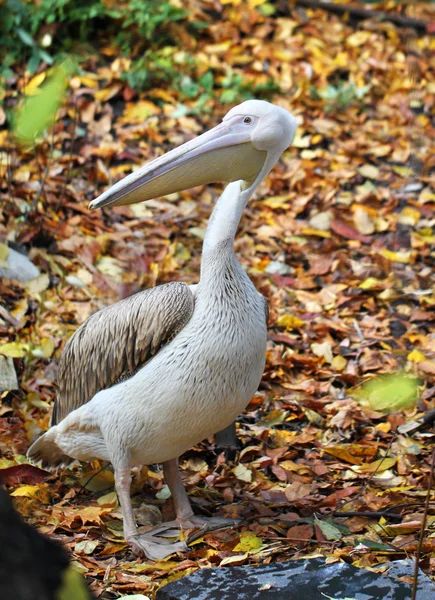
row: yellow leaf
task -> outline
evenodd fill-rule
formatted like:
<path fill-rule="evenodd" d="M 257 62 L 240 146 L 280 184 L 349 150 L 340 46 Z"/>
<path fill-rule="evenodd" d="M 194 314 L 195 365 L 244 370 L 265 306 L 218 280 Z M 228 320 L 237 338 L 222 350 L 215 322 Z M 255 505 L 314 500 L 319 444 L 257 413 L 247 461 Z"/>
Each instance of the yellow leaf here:
<path fill-rule="evenodd" d="M 378 423 L 375 427 L 375 430 L 378 431 L 385 433 L 388 433 L 391 429 L 391 423 L 389 422 L 380 422 L 382 423 Z"/>
<path fill-rule="evenodd" d="M 382 286 L 382 281 L 379 280 L 374 277 L 369 277 L 366 279 L 361 283 L 357 286 L 363 290 L 370 290 L 373 288 L 378 288 Z"/>
<path fill-rule="evenodd" d="M 305 322 L 299 318 L 293 315 L 288 314 L 280 316 L 277 320 L 275 324 L 279 327 L 283 327 L 287 329 L 295 329 L 299 328 L 305 324 Z"/>
<path fill-rule="evenodd" d="M 414 174 L 413 170 L 407 167 L 402 167 L 398 165 L 392 166 L 392 170 L 401 177 L 406 178 L 410 177 Z"/>
<path fill-rule="evenodd" d="M 263 545 L 262 540 L 253 533 L 249 531 L 244 531 L 240 537 L 240 541 L 233 549 L 233 551 L 238 552 L 247 552 L 259 549 Z"/>
<path fill-rule="evenodd" d="M 34 95 L 39 92 L 38 87 L 45 81 L 46 77 L 46 72 L 42 72 L 34 76 L 29 82 L 23 89 L 24 95 L 29 96 Z"/>
<path fill-rule="evenodd" d="M 361 465 L 352 467 L 352 471 L 353 470 L 360 473 L 372 473 L 375 471 L 378 473 L 385 471 L 389 469 L 396 464 L 396 457 L 389 457 L 380 459 L 371 463 Z"/>
<path fill-rule="evenodd" d="M 47 358 L 51 357 L 54 351 L 54 343 L 52 338 L 45 338 L 41 340 L 40 346 L 35 348 L 31 351 L 33 356 L 41 358 Z"/>
<path fill-rule="evenodd" d="M 105 102 L 117 95 L 117 94 L 122 88 L 122 83 L 114 83 L 108 87 L 95 92 L 95 99 L 102 102 Z"/>
<path fill-rule="evenodd" d="M 392 301 L 399 297 L 397 291 L 391 288 L 388 288 L 379 293 L 378 298 L 384 300 L 388 301 Z"/>
<path fill-rule="evenodd" d="M 415 226 L 420 219 L 421 213 L 417 209 L 407 206 L 402 211 L 398 218 L 398 222 L 403 225 L 408 225 Z"/>
<path fill-rule="evenodd" d="M 76 513 L 81 519 L 84 526 L 88 523 L 101 524 L 101 516 L 111 510 L 111 509 L 93 506 L 87 506 Z"/>
<path fill-rule="evenodd" d="M 205 45 L 204 51 L 208 54 L 222 54 L 226 52 L 231 46 L 232 42 L 230 41 L 224 41 L 224 42 L 216 44 L 210 44 L 206 46 Z M 231 0 L 226 4 L 230 3 L 234 4 L 234 5 L 238 3 L 239 5 L 241 0 Z"/>
<path fill-rule="evenodd" d="M 6 261 L 7 258 L 9 254 L 9 247 L 5 244 L 0 243 L 0 261 L 2 262 Z"/>
<path fill-rule="evenodd" d="M 416 251 L 398 251 L 396 252 L 385 249 L 383 249 L 378 252 L 382 256 L 393 262 L 397 262 L 407 264 L 414 264 L 416 256 Z"/>
<path fill-rule="evenodd" d="M 94 89 L 98 89 L 98 81 L 97 81 L 89 76 L 80 76 L 79 78 L 81 83 L 86 87 Z"/>
<path fill-rule="evenodd" d="M 12 492 L 11 493 L 12 496 L 17 497 L 32 497 L 36 494 L 39 489 L 39 486 L 35 485 L 26 485 L 18 488 Z"/>
<path fill-rule="evenodd" d="M 330 232 L 312 228 L 310 227 L 303 227 L 301 233 L 304 235 L 309 235 L 321 237 L 326 238 L 331 238 L 331 234 Z"/>
<path fill-rule="evenodd" d="M 361 175 L 366 178 L 375 180 L 378 178 L 379 174 L 379 170 L 376 166 L 368 164 L 361 166 L 358 170 Z"/>
<path fill-rule="evenodd" d="M 282 196 L 276 196 L 270 197 L 263 201 L 263 204 L 272 209 L 281 208 L 286 208 L 288 207 L 289 197 L 288 195 L 284 195 Z"/>
<path fill-rule="evenodd" d="M 28 298 L 26 297 L 21 299 L 15 304 L 14 309 L 9 312 L 19 321 L 23 318 L 26 313 L 28 309 Z"/>
<path fill-rule="evenodd" d="M 374 458 L 376 452 L 376 448 L 369 446 L 364 446 L 360 444 L 337 444 L 332 446 L 324 447 L 323 450 L 328 454 L 354 465 L 357 465 L 368 459 Z"/>
<path fill-rule="evenodd" d="M 407 360 L 411 362 L 418 363 L 423 361 L 427 359 L 426 358 L 425 355 L 415 348 L 413 351 L 408 354 L 407 359 Z"/>
<path fill-rule="evenodd" d="M 11 342 L 13 343 L 8 343 L 0 346 L 0 354 L 13 358 L 18 358 L 23 357 L 26 353 L 28 349 L 28 345 L 15 342 Z"/>
<path fill-rule="evenodd" d="M 343 371 L 346 367 L 347 366 L 347 362 L 345 358 L 344 357 L 340 355 L 335 355 L 331 363 L 332 368 L 339 371 Z"/>
<path fill-rule="evenodd" d="M 370 31 L 358 31 L 348 36 L 346 40 L 346 44 L 352 47 L 357 47 L 362 45 L 366 43 L 369 39 L 372 34 Z"/>
<path fill-rule="evenodd" d="M 11 493 L 12 496 L 17 497 L 25 497 L 35 499 L 43 503 L 48 503 L 50 500 L 50 495 L 49 488 L 47 484 L 42 484 L 38 485 L 25 485 L 18 488 Z"/>
<path fill-rule="evenodd" d="M 270 427 L 283 423 L 287 415 L 287 412 L 280 409 L 273 410 L 257 422 L 259 425 L 263 425 L 269 427 Z"/>

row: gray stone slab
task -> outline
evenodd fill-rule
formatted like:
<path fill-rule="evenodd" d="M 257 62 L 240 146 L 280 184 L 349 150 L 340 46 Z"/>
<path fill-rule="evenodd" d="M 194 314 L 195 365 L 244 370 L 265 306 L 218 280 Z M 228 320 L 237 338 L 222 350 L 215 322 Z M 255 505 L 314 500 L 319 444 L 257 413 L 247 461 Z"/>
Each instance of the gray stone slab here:
<path fill-rule="evenodd" d="M 14 279 L 22 281 L 27 281 L 37 277 L 40 273 L 39 269 L 24 255 L 9 247 L 5 265 L 0 265 L 0 278 L 5 278 Z"/>
<path fill-rule="evenodd" d="M 156 600 L 324 600 L 328 597 L 337 600 L 411 600 L 411 584 L 398 578 L 413 578 L 414 562 L 409 559 L 390 563 L 389 572 L 382 575 L 363 569 L 359 569 L 342 562 L 327 565 L 323 559 L 292 561 L 269 565 L 238 567 L 224 567 L 216 569 L 203 569 L 183 578 L 166 585 L 157 592 Z M 420 570 L 417 600 L 435 600 L 435 584 Z"/>

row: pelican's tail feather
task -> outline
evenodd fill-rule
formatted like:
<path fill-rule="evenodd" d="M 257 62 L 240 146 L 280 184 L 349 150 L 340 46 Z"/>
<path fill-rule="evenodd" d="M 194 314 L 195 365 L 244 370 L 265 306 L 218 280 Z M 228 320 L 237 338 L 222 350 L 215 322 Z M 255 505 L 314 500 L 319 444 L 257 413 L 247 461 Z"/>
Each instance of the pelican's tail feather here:
<path fill-rule="evenodd" d="M 53 428 L 52 428 L 40 437 L 32 444 L 27 453 L 27 457 L 30 462 L 47 470 L 54 470 L 59 467 L 69 465 L 74 459 L 64 453 L 62 449 L 56 444 L 56 433 Z"/>

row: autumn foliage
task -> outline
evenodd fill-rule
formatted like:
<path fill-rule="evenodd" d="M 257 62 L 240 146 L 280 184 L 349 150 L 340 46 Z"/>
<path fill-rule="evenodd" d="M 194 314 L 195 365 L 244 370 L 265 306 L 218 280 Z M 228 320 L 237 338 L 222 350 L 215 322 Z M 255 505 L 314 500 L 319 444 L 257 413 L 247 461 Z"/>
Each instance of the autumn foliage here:
<path fill-rule="evenodd" d="M 26 145 L 19 145 L 10 130 L 21 101 L 35 96 L 50 82 L 51 69 L 43 60 L 33 76 L 17 66 L 4 82 L 0 128 L 0 264 L 7 260 L 7 242 L 28 253 L 41 274 L 27 283 L 4 279 L 0 283 L 0 364 L 13 364 L 20 386 L 2 391 L 0 409 L 0 474 L 25 519 L 63 542 L 97 594 L 154 593 L 161 584 L 205 566 L 254 563 L 316 555 L 370 567 L 416 552 L 430 468 L 432 429 L 422 428 L 417 419 L 435 405 L 434 169 L 434 40 L 429 33 L 379 20 L 344 17 L 283 2 L 189 0 L 183 20 L 170 22 L 170 40 L 149 57 L 147 84 L 141 87 L 127 76 L 140 51 L 132 45 L 130 56 L 100 35 L 95 48 L 68 72 L 65 91 L 53 122 Z M 122 538 L 122 523 L 110 469 L 95 462 L 52 475 L 27 465 L 24 455 L 31 440 L 48 427 L 58 360 L 67 339 L 91 313 L 143 288 L 173 280 L 197 283 L 204 228 L 221 186 L 199 188 L 139 205 L 88 213 L 87 203 L 132 169 L 217 123 L 232 104 L 253 96 L 269 99 L 293 112 L 299 125 L 295 140 L 245 211 L 236 242 L 238 257 L 259 291 L 267 298 L 270 310 L 267 364 L 261 387 L 237 425 L 241 447 L 236 460 L 216 452 L 213 440 L 206 440 L 181 457 L 182 476 L 197 512 L 244 518 L 239 528 L 211 533 L 194 541 L 187 554 L 154 564 L 136 560 Z M 161 470 L 148 466 L 136 474 L 133 491 L 138 521 L 145 526 L 173 516 Z M 430 509 L 422 557 L 422 567 L 431 574 L 435 566 L 434 518 Z M 414 5 L 408 14 L 433 23 L 433 7 Z M 378 379 L 372 391 L 364 383 L 387 374 L 401 374 L 398 380 Z M 166 59 L 174 76 L 154 77 Z M 383 4 L 378 9 L 401 11 Z"/>

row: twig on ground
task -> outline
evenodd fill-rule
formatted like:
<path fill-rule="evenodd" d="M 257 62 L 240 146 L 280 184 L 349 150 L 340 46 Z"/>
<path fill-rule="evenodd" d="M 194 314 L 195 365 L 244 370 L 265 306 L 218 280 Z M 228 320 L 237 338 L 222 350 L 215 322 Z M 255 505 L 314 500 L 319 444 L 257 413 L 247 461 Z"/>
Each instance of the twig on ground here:
<path fill-rule="evenodd" d="M 390 519 L 396 519 L 401 520 L 403 518 L 403 514 L 391 514 L 393 511 L 414 506 L 421 506 L 425 503 L 411 502 L 413 503 L 403 503 L 390 506 L 381 511 L 367 511 L 363 512 L 359 511 L 349 511 L 345 512 L 335 511 L 332 516 L 339 517 L 349 517 L 360 516 L 371 517 L 375 518 L 386 517 Z M 428 504 L 435 505 L 435 501 L 430 501 Z"/>
<path fill-rule="evenodd" d="M 30 210 L 26 214 L 23 220 L 23 225 L 28 219 L 31 214 L 36 210 L 38 203 L 42 195 L 46 201 L 45 192 L 45 186 L 51 164 L 53 156 L 54 145 L 55 141 L 55 128 L 57 113 L 53 117 L 52 131 L 50 145 L 50 149 L 45 169 L 43 169 L 38 156 L 38 149 L 35 150 L 35 157 L 36 161 L 39 171 L 41 179 L 40 187 L 38 192 L 36 196 L 31 205 Z"/>
<path fill-rule="evenodd" d="M 70 151 L 69 155 L 67 171 L 57 205 L 55 211 L 57 214 L 64 200 L 66 192 L 66 189 L 70 181 L 71 172 L 73 160 L 73 153 L 76 140 L 76 132 L 78 121 L 79 114 L 78 107 L 78 100 L 76 95 L 74 95 L 74 110 L 73 129 L 72 136 L 70 142 Z"/>
<path fill-rule="evenodd" d="M 432 452 L 431 468 L 430 473 L 428 485 L 422 524 L 418 543 L 416 552 L 414 573 L 412 591 L 411 600 L 416 600 L 418 581 L 419 562 L 422 549 L 427 520 L 428 512 L 430 501 L 431 490 L 433 485 L 435 466 L 435 447 Z"/>
<path fill-rule="evenodd" d="M 324 518 L 328 516 L 333 515 L 342 507 L 351 502 L 353 502 L 359 499 L 365 491 L 373 478 L 376 474 L 382 465 L 383 461 L 387 458 L 393 444 L 397 437 L 397 433 L 394 433 L 390 441 L 386 450 L 385 455 L 380 461 L 375 470 L 371 473 L 369 477 L 365 483 L 358 492 L 355 497 L 349 500 L 341 501 L 335 510 L 331 510 L 321 515 L 320 514 L 320 518 Z"/>
<path fill-rule="evenodd" d="M 365 339 L 364 335 L 356 319 L 354 319 L 353 324 L 356 331 L 362 343 L 363 341 L 364 343 Z"/>
<path fill-rule="evenodd" d="M 0 317 L 9 322 L 15 329 L 19 329 L 22 327 L 21 323 L 2 306 L 0 304 Z"/>
<path fill-rule="evenodd" d="M 356 511 L 342 512 L 334 512 L 332 513 L 334 517 L 342 518 L 359 517 L 377 518 L 386 517 L 393 520 L 402 520 L 402 515 L 395 514 L 391 514 L 386 510 L 384 511 L 368 511 L 360 512 Z"/>
<path fill-rule="evenodd" d="M 322 9 L 326 11 L 341 15 L 348 14 L 359 20 L 370 19 L 379 19 L 383 21 L 389 21 L 400 27 L 410 27 L 425 33 L 429 25 L 428 21 L 384 11 L 361 8 L 354 6 L 343 4 L 339 4 L 331 2 L 325 2 L 321 0 L 295 0 L 294 5 L 315 9 Z"/>

